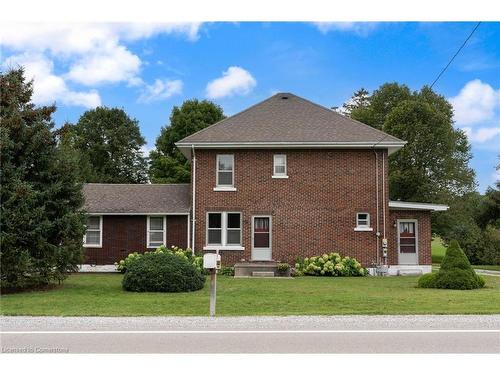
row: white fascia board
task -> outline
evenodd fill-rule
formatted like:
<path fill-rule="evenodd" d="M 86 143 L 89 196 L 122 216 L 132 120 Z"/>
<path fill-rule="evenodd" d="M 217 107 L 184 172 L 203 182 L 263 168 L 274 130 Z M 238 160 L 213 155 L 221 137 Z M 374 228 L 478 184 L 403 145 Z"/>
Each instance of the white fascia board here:
<path fill-rule="evenodd" d="M 270 149 L 278 148 L 283 149 L 307 149 L 312 148 L 335 149 L 388 149 L 388 153 L 391 154 L 403 147 L 408 142 L 402 141 L 404 142 L 382 142 L 378 143 L 370 142 L 241 142 L 233 143 L 235 142 L 189 143 L 174 143 L 189 160 L 192 147 L 199 149 Z"/>
<path fill-rule="evenodd" d="M 418 210 L 441 211 L 445 211 L 449 209 L 449 206 L 440 204 L 421 203 L 413 202 L 393 201 L 389 201 L 389 209 L 410 210 Z"/>

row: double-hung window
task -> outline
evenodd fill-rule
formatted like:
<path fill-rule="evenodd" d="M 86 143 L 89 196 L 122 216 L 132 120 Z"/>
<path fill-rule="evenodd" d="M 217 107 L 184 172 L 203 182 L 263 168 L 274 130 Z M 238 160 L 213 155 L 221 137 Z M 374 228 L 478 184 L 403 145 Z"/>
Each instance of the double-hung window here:
<path fill-rule="evenodd" d="M 237 212 L 209 212 L 207 215 L 207 247 L 241 247 L 241 213 Z"/>
<path fill-rule="evenodd" d="M 370 217 L 369 213 L 357 213 L 356 216 L 356 226 L 355 230 L 360 231 L 371 231 L 372 229 L 370 226 Z"/>
<path fill-rule="evenodd" d="M 216 189 L 221 190 L 234 190 L 234 155 L 230 154 L 219 154 L 216 161 L 217 165 L 216 172 Z"/>
<path fill-rule="evenodd" d="M 84 238 L 84 247 L 102 247 L 102 216 L 88 216 L 86 222 L 86 232 Z"/>
<path fill-rule="evenodd" d="M 285 154 L 276 154 L 274 155 L 273 164 L 273 178 L 287 178 L 287 158 Z"/>
<path fill-rule="evenodd" d="M 147 248 L 156 248 L 162 245 L 166 244 L 166 216 L 148 216 L 147 229 Z"/>

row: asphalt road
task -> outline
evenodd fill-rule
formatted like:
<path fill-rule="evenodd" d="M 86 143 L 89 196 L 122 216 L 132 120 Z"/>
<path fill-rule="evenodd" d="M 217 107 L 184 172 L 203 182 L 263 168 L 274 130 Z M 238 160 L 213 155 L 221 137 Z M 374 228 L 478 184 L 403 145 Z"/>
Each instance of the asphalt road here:
<path fill-rule="evenodd" d="M 1 348 L 3 353 L 27 352 L 32 353 L 500 353 L 500 315 L 476 316 L 449 316 L 391 316 L 267 317 L 209 318 L 201 317 L 184 318 L 176 317 L 137 317 L 131 318 L 75 317 L 66 318 L 54 317 L 1 317 Z"/>

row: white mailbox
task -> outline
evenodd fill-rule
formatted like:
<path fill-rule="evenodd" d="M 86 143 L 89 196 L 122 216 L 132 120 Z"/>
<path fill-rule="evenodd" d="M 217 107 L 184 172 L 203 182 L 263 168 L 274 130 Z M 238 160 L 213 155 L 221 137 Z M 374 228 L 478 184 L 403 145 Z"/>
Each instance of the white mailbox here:
<path fill-rule="evenodd" d="M 205 253 L 203 257 L 203 267 L 207 269 L 220 269 L 221 265 L 221 257 L 219 254 L 211 253 Z"/>

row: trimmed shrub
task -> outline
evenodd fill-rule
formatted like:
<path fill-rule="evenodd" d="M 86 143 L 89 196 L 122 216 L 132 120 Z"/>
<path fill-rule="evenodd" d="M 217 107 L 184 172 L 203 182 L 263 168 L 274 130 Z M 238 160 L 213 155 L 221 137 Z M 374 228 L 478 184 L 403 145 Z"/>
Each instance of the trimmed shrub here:
<path fill-rule="evenodd" d="M 343 258 L 337 253 L 331 252 L 333 253 L 306 258 L 301 262 L 295 263 L 295 269 L 293 273 L 295 275 L 328 276 L 366 276 L 368 272 L 357 260 L 348 256 Z"/>
<path fill-rule="evenodd" d="M 477 275 L 471 266 L 469 261 L 456 240 L 452 240 L 448 248 L 441 264 L 441 267 L 438 273 L 427 274 L 422 276 L 418 282 L 418 286 L 422 288 L 456 289 L 461 289 L 461 290 L 482 288 L 485 283 L 483 278 Z"/>
<path fill-rule="evenodd" d="M 165 252 L 151 252 L 144 254 L 129 264 L 122 281 L 122 285 L 125 290 L 139 292 L 185 292 L 198 290 L 203 288 L 205 280 L 205 276 L 200 273 L 188 260 L 174 254 Z"/>
<path fill-rule="evenodd" d="M 229 276 L 234 276 L 235 272 L 234 267 L 232 267 L 222 266 L 220 270 L 218 270 L 218 274 L 220 275 Z"/>

